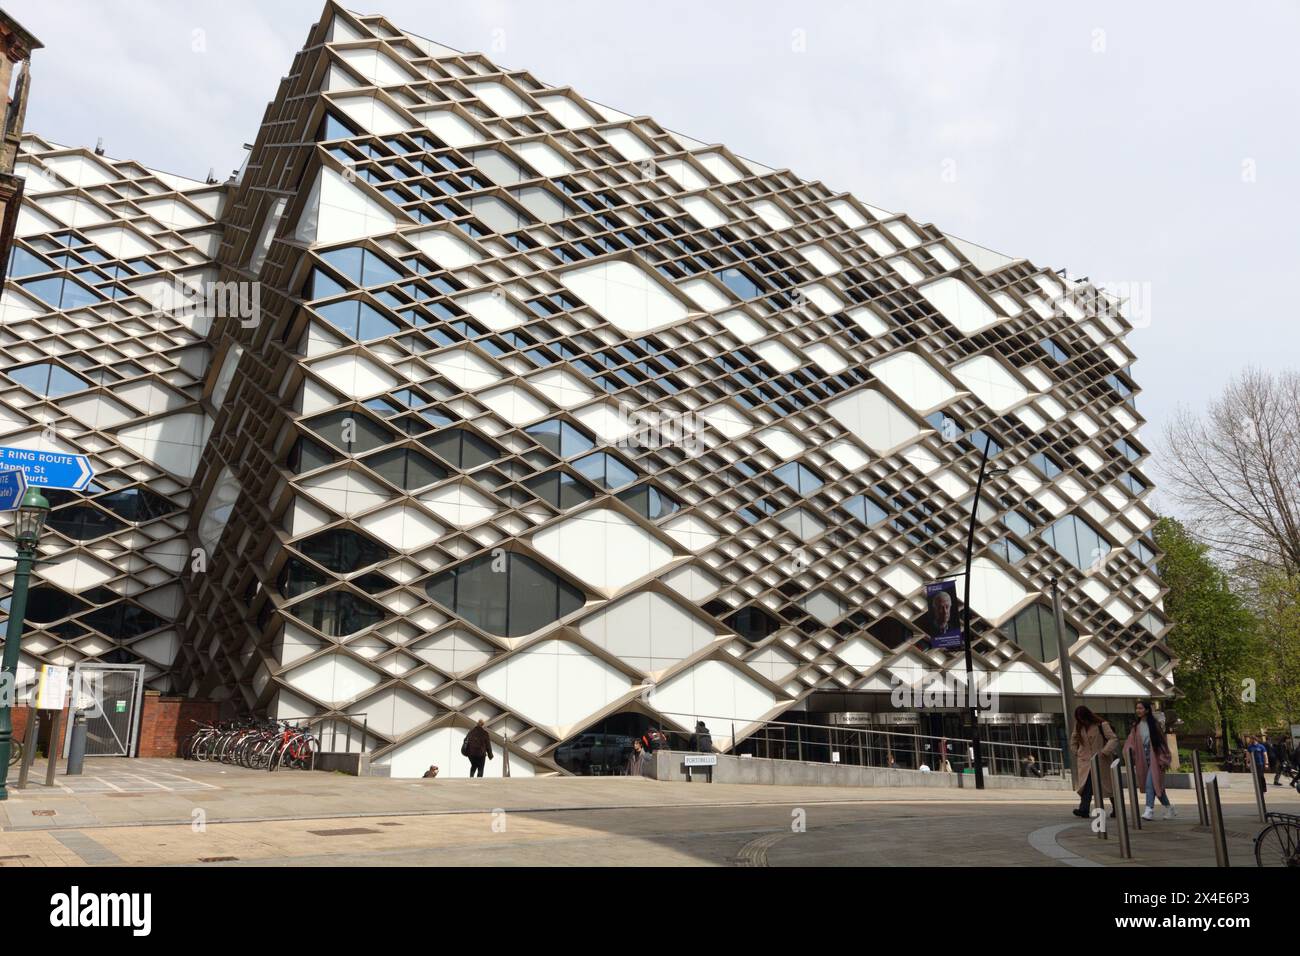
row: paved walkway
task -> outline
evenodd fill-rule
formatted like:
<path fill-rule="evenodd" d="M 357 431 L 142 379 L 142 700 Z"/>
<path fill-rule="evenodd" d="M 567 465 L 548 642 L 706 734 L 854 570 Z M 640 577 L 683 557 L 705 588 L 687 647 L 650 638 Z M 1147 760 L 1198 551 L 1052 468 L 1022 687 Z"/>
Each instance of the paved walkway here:
<path fill-rule="evenodd" d="M 1155 821 L 1134 836 L 1136 861 L 1120 861 L 1117 840 L 1099 841 L 1069 813 L 1069 795 L 1015 790 L 986 791 L 885 788 L 778 787 L 660 782 L 636 778 L 516 778 L 509 780 L 392 780 L 307 772 L 262 772 L 175 760 L 89 760 L 83 779 L 61 777 L 52 791 L 37 783 L 0 804 L 0 866 L 225 865 L 337 866 L 342 865 L 919 865 L 1214 865 L 1209 832 L 1197 827 L 1191 792 L 1172 793 L 1185 814 L 1179 821 Z M 1251 843 L 1258 828 L 1251 792 L 1244 787 L 1223 792 L 1232 863 L 1252 866 Z M 1272 808 L 1300 813 L 1300 794 L 1272 789 Z"/>

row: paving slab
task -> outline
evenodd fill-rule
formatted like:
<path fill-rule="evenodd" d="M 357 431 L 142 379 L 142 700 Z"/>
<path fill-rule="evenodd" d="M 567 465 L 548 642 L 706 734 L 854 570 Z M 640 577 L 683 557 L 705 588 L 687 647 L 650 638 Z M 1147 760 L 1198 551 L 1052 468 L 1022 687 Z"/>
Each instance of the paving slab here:
<path fill-rule="evenodd" d="M 261 772 L 175 760 L 88 761 L 85 778 L 59 778 L 64 786 L 16 791 L 0 808 L 0 866 L 476 866 L 485 865 L 958 866 L 1212 866 L 1209 832 L 1196 826 L 1194 804 L 1182 803 L 1179 821 L 1154 821 L 1134 837 L 1135 861 L 1120 860 L 1117 840 L 1099 841 L 1070 813 L 1071 795 L 1038 791 L 788 786 L 663 782 L 640 778 L 553 778 L 398 780 L 309 772 Z M 1258 827 L 1252 793 L 1243 788 L 1223 793 L 1233 865 L 1252 865 L 1251 844 Z M 1276 789 L 1270 792 L 1271 808 L 1300 813 L 1300 794 Z"/>

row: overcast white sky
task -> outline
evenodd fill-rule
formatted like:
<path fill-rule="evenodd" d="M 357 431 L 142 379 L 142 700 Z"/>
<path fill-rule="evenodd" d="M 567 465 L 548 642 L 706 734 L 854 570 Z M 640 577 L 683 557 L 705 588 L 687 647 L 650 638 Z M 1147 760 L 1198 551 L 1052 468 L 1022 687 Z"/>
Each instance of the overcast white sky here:
<path fill-rule="evenodd" d="M 1245 364 L 1300 368 L 1296 298 L 1282 291 L 1300 263 L 1300 55 L 1300 3 L 1058 3 L 801 2 L 413 2 L 374 0 L 359 12 L 384 14 L 404 29 L 575 89 L 591 98 L 802 176 L 1006 253 L 1103 281 L 1149 283 L 1150 326 L 1130 336 L 1148 445 L 1179 402 L 1199 407 Z M 36 56 L 27 128 L 60 143 L 92 146 L 102 135 L 108 155 L 199 178 L 213 167 L 222 178 L 239 163 L 279 82 L 324 5 L 315 0 L 190 2 L 7 0 L 6 9 L 47 45 Z"/>

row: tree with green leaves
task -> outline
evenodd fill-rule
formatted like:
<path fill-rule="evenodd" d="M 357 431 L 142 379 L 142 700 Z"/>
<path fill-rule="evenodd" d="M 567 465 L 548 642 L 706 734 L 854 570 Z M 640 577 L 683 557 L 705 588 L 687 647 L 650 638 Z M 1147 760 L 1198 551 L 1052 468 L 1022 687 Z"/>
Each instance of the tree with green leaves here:
<path fill-rule="evenodd" d="M 1278 570 L 1267 574 L 1260 580 L 1253 598 L 1257 617 L 1260 643 L 1262 687 L 1261 702 L 1266 723 L 1288 725 L 1300 723 L 1300 576 Z"/>
<path fill-rule="evenodd" d="M 1239 595 L 1232 590 L 1228 577 L 1209 556 L 1209 547 L 1192 536 L 1181 522 L 1165 516 L 1155 524 L 1154 539 L 1164 553 L 1157 570 L 1169 590 L 1164 599 L 1164 610 L 1173 626 L 1167 641 L 1178 660 L 1177 679 L 1192 715 L 1210 718 L 1221 730 L 1223 755 L 1227 757 L 1231 726 L 1251 699 L 1261 670 L 1254 617 Z"/>

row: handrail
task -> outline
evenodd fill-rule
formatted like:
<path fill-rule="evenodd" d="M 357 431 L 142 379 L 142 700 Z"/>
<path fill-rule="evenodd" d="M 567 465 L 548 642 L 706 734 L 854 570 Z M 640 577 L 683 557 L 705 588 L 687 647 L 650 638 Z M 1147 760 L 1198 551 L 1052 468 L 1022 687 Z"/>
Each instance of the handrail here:
<path fill-rule="evenodd" d="M 360 753 L 367 753 L 368 733 L 368 711 L 358 713 L 341 714 L 337 713 L 317 715 L 307 719 L 308 729 L 314 725 L 329 722 L 330 740 L 330 749 L 326 751 L 323 730 L 318 736 L 318 741 L 321 753 L 338 753 L 333 748 L 337 742 L 338 732 L 338 722 L 342 719 L 346 728 L 344 753 L 351 753 L 351 749 L 353 722 L 352 718 L 362 718 L 361 725 L 361 746 Z"/>
<path fill-rule="evenodd" d="M 951 737 L 936 735 L 910 733 L 867 727 L 826 724 L 816 724 L 769 720 L 752 720 L 744 726 L 785 726 L 805 729 L 830 730 L 840 733 L 855 733 L 907 737 L 954 742 L 961 742 L 968 739 L 964 737 Z M 734 717 L 700 714 L 687 714 L 675 712 L 659 711 L 666 716 L 684 716 L 694 720 L 710 720 L 734 722 Z M 993 743 L 1004 747 L 1061 752 L 1061 748 L 1032 744 L 1024 744 L 994 741 Z"/>
<path fill-rule="evenodd" d="M 732 740 L 729 749 L 734 754 L 738 747 L 750 742 L 772 746 L 783 745 L 777 759 L 785 759 L 784 746 L 797 745 L 800 760 L 806 759 L 803 750 L 808 749 L 814 754 L 819 747 L 854 754 L 864 763 L 882 748 L 886 754 L 915 752 L 924 759 L 939 759 L 939 745 L 947 741 L 944 758 L 959 764 L 969 763 L 967 738 L 939 736 L 872 727 L 854 727 L 829 724 L 813 724 L 774 720 L 754 720 L 743 723 L 751 731 L 740 739 L 731 739 L 737 721 L 729 716 L 662 711 L 665 717 L 687 717 L 689 728 L 695 721 L 715 722 L 709 733 Z M 985 761 L 990 764 L 989 772 L 997 773 L 998 764 L 1021 768 L 1021 758 L 1032 753 L 1043 774 L 1049 776 L 1060 776 L 1066 769 L 1063 749 L 1049 745 L 985 740 Z M 795 732 L 796 740 L 787 739 L 784 735 L 786 727 Z M 923 750 L 921 745 L 926 742 L 936 742 L 931 750 Z M 835 735 L 846 742 L 847 747 L 837 747 Z M 773 737 L 768 734 L 773 730 L 782 731 L 783 737 Z M 718 723 L 730 730 L 726 733 L 718 733 Z M 889 746 L 880 748 L 880 738 Z"/>

